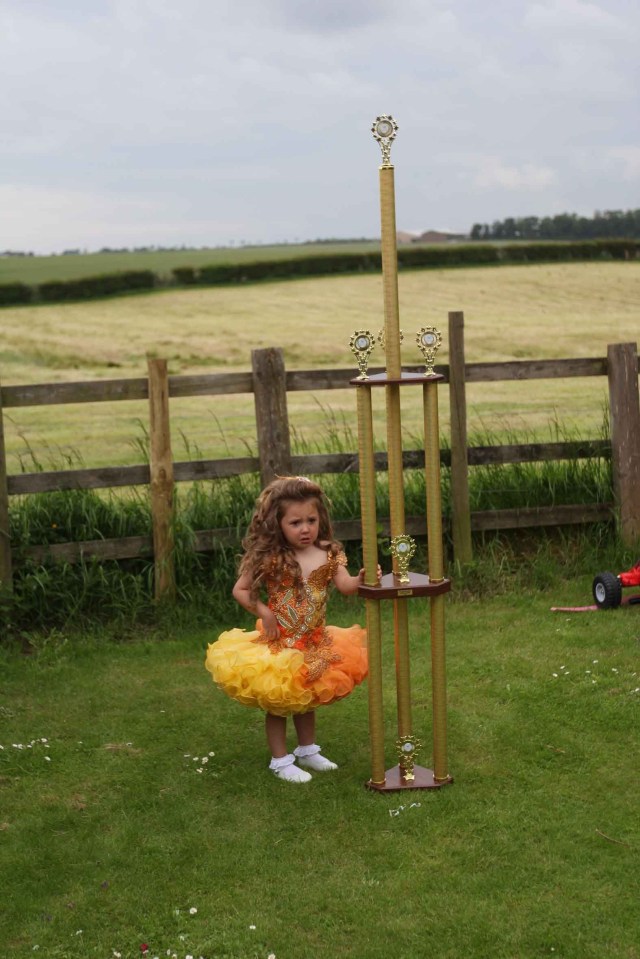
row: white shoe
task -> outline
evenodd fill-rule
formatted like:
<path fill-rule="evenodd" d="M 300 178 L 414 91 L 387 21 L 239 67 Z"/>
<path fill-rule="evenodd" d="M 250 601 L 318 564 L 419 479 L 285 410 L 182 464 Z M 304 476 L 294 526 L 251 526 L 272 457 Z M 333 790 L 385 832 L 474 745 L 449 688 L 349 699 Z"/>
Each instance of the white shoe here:
<path fill-rule="evenodd" d="M 292 753 L 282 757 L 272 758 L 269 767 L 277 777 L 289 782 L 307 782 L 312 778 L 309 773 L 295 765 L 295 757 Z"/>
<path fill-rule="evenodd" d="M 336 770 L 339 766 L 322 755 L 321 754 L 321 747 L 315 744 L 306 746 L 299 746 L 293 751 L 301 766 L 319 772 Z"/>

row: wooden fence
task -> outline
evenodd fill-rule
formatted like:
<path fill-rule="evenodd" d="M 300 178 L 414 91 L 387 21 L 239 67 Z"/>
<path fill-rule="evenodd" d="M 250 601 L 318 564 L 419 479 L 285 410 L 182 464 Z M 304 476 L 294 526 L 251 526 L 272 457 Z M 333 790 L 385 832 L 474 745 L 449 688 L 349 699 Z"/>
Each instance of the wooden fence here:
<path fill-rule="evenodd" d="M 92 382 L 0 387 L 0 583 L 11 589 L 13 566 L 23 562 L 78 562 L 88 558 L 111 559 L 154 556 L 156 597 L 171 596 L 175 588 L 172 557 L 173 495 L 175 482 L 210 480 L 259 472 L 263 485 L 277 474 L 314 474 L 358 472 L 358 453 L 292 455 L 288 425 L 287 394 L 296 391 L 319 391 L 348 388 L 354 369 L 286 371 L 281 349 L 254 350 L 251 372 L 169 377 L 165 359 L 148 359 L 148 377 Z M 466 363 L 464 352 L 464 316 L 458 312 L 449 314 L 449 364 L 435 367 L 449 385 L 451 411 L 451 450 L 441 450 L 442 464 L 451 467 L 453 545 L 455 558 L 463 563 L 472 558 L 471 531 L 561 525 L 617 519 L 624 543 L 633 545 L 640 541 L 640 407 L 638 393 L 638 356 L 636 343 L 610 345 L 605 358 L 541 360 L 494 363 Z M 149 402 L 150 464 L 130 466 L 28 473 L 7 475 L 2 412 L 5 408 L 138 399 Z M 467 447 L 465 387 L 467 383 L 606 375 L 609 385 L 611 440 L 538 443 Z M 14 557 L 9 536 L 9 497 L 58 490 L 126 487 L 149 485 L 152 515 L 152 535 L 27 547 Z M 475 466 L 604 456 L 613 458 L 615 503 L 470 512 L 467 470 Z M 170 440 L 170 398 L 227 394 L 254 393 L 258 456 L 174 463 Z M 193 547 L 199 551 L 213 550 L 215 543 L 232 541 L 236 531 L 221 529 L 197 531 Z M 360 538 L 359 522 L 336 523 L 336 535 L 345 540 Z M 423 451 L 404 451 L 405 469 L 424 466 Z M 424 533 L 424 517 L 408 517 L 407 533 Z M 386 453 L 376 453 L 377 469 L 386 470 Z"/>

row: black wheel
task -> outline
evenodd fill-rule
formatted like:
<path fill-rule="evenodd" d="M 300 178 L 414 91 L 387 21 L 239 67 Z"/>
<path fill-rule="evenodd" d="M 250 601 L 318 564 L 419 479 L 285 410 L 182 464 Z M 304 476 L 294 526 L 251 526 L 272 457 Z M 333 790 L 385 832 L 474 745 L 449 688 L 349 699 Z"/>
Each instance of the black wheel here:
<path fill-rule="evenodd" d="M 597 606 L 604 609 L 617 607 L 621 604 L 622 598 L 622 586 L 617 576 L 610 572 L 604 572 L 599 574 L 594 578 L 592 588 L 593 596 Z"/>

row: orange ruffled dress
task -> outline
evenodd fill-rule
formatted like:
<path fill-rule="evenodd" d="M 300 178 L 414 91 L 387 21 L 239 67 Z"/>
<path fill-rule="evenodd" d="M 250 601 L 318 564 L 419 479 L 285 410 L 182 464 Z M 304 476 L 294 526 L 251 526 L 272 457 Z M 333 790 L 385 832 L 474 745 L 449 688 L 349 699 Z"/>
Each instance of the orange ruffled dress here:
<path fill-rule="evenodd" d="M 338 566 L 347 564 L 344 553 L 340 553 L 314 571 L 303 584 L 303 598 L 297 597 L 293 578 L 267 582 L 268 605 L 275 615 L 281 631 L 277 639 L 269 641 L 262 633 L 260 619 L 254 632 L 235 628 L 221 634 L 217 641 L 209 645 L 205 663 L 215 682 L 226 694 L 244 705 L 257 707 L 275 715 L 284 716 L 307 712 L 345 697 L 367 676 L 366 631 L 357 625 L 346 628 L 325 625 L 327 592 Z"/>

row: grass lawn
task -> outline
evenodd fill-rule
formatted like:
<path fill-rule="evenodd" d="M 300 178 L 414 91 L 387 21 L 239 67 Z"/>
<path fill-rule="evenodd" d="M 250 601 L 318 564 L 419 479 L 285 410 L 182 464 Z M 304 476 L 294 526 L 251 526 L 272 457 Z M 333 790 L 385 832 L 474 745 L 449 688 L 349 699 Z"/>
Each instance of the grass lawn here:
<path fill-rule="evenodd" d="M 57 633 L 29 656 L 3 651 L 0 727 L 1 956 L 133 958 L 147 942 L 150 956 L 303 959 L 324 956 L 409 959 L 423 956 L 526 959 L 636 959 L 640 954 L 637 878 L 640 854 L 637 807 L 640 608 L 578 614 L 551 613 L 550 606 L 588 603 L 590 579 L 559 582 L 553 590 L 500 596 L 467 603 L 454 596 L 447 606 L 450 771 L 456 782 L 440 791 L 378 795 L 362 787 L 369 775 L 366 688 L 319 714 L 319 740 L 341 768 L 298 787 L 280 782 L 268 772 L 261 715 L 234 704 L 215 689 L 202 665 L 204 650 L 218 630 L 194 626 L 155 640 L 110 645 L 90 636 L 74 643 Z M 411 606 L 414 732 L 426 742 L 422 764 L 431 766 L 427 605 L 420 600 Z M 393 645 L 390 628 L 386 632 L 387 765 L 394 765 Z M 345 625 L 363 617 L 360 602 L 340 600 L 332 607 L 331 620 Z"/>

